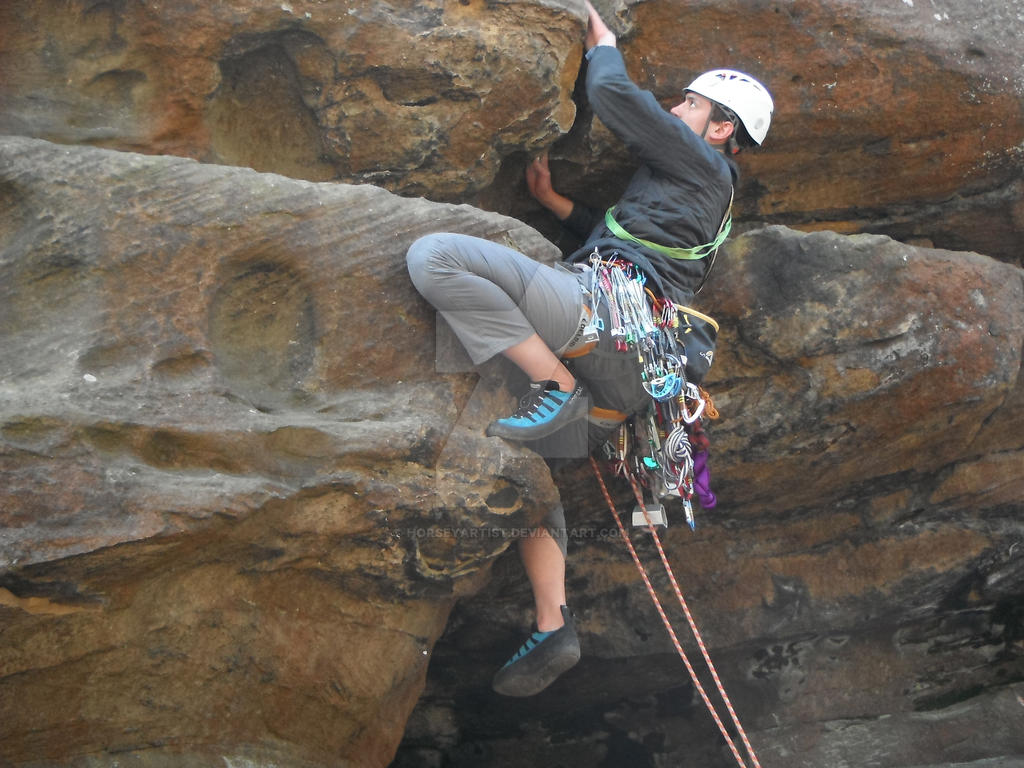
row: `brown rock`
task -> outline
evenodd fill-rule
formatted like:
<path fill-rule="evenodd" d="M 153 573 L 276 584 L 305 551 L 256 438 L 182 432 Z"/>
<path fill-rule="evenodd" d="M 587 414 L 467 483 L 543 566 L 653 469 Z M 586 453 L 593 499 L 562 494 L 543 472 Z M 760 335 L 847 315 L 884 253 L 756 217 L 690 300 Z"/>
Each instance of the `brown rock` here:
<path fill-rule="evenodd" d="M 724 766 L 715 731 L 690 690 L 585 471 L 558 478 L 576 531 L 569 582 L 584 641 L 584 663 L 535 702 L 498 702 L 488 692 L 489 676 L 521 639 L 529 604 L 520 570 L 501 556 L 513 531 L 532 520 L 555 492 L 541 462 L 479 434 L 508 396 L 437 357 L 433 316 L 409 287 L 401 255 L 418 234 L 448 228 L 508 240 L 534 254 L 552 258 L 554 249 L 518 222 L 465 207 L 398 199 L 377 188 L 316 184 L 182 160 L 64 147 L 17 138 L 2 142 L 0 294 L 0 521 L 4 536 L 0 600 L 0 756 L 17 764 L 56 765 L 286 763 L 290 765 L 387 764 L 434 653 L 435 670 L 416 718 L 437 741 L 406 745 L 424 759 L 496 750 L 491 765 L 565 761 L 630 764 L 649 758 Z M 770 226 L 734 239 L 701 301 L 724 325 L 711 385 L 724 418 L 714 427 L 712 464 L 719 508 L 699 514 L 696 535 L 674 521 L 664 540 L 730 691 L 766 762 L 896 766 L 994 760 L 1024 750 L 1013 730 L 990 736 L 978 723 L 1014 723 L 1021 670 L 1020 465 L 1024 395 L 1019 378 L 1024 325 L 1021 270 L 977 255 L 903 246 L 881 237 L 807 234 Z M 461 603 L 442 642 L 433 649 L 454 600 L 481 591 Z"/>
<path fill-rule="evenodd" d="M 6 42 L 0 52 L 0 98 L 5 104 L 0 133 L 18 133 L 56 141 L 179 155 L 315 180 L 335 179 L 378 183 L 403 192 L 451 199 L 489 183 L 508 147 L 529 147 L 570 128 L 575 112 L 570 96 L 582 48 L 582 7 L 562 2 L 449 3 L 437 1 L 383 5 L 373 2 L 330 4 L 300 0 L 263 5 L 231 0 L 216 3 L 120 4 L 81 2 L 5 3 L 0 15 Z"/>
<path fill-rule="evenodd" d="M 472 589 L 510 540 L 500 530 L 527 525 L 550 505 L 555 490 L 540 459 L 482 434 L 483 425 L 508 403 L 501 386 L 478 387 L 474 374 L 436 372 L 433 314 L 416 294 L 405 273 L 404 252 L 418 235 L 444 227 L 504 240 L 540 256 L 554 249 L 514 220 L 468 208 L 401 199 L 377 188 L 311 184 L 245 170 L 8 137 L 0 145 L 0 241 L 0 531 L 0 755 L 5 763 L 56 765 L 132 752 L 148 763 L 210 765 L 233 760 L 295 765 L 387 765 L 423 684 L 429 654 L 458 592 Z"/>
<path fill-rule="evenodd" d="M 520 183 L 525 158 L 569 131 L 575 112 L 571 96 L 580 60 L 584 10 L 577 0 L 328 4 L 300 1 L 255 6 L 247 2 L 150 4 L 9 0 L 0 10 L 5 37 L 0 52 L 0 132 L 241 165 L 307 179 L 374 183 L 397 192 L 482 205 L 545 227 Z M 618 34 L 632 76 L 670 106 L 697 73 L 715 65 L 745 69 L 769 84 L 778 106 L 766 149 L 743 157 L 747 181 L 738 192 L 739 219 L 845 232 L 876 232 L 953 249 L 978 251 L 1020 264 L 1019 238 L 1024 222 L 1021 137 L 1024 133 L 1020 0 L 959 4 L 818 0 L 794 2 L 624 0 L 597 5 Z M 564 191 L 606 206 L 629 167 L 620 145 L 584 113 L 570 136 L 554 149 L 556 181 Z"/>
<path fill-rule="evenodd" d="M 956 462 L 990 450 L 975 439 L 991 423 L 1020 424 L 1021 409 L 1012 403 L 1019 390 L 1022 288 L 1019 271 L 974 254 L 918 249 L 875 236 L 844 238 L 827 232 L 796 239 L 789 231 L 768 228 L 734 241 L 705 298 L 743 341 L 740 345 L 725 344 L 716 362 L 717 375 L 725 377 L 720 406 L 727 413 L 746 413 L 743 423 L 731 419 L 715 432 L 718 450 L 728 454 L 738 447 L 742 469 L 731 487 L 739 504 L 785 496 L 787 506 L 821 502 L 829 493 L 866 479 L 910 472 L 928 475 Z M 790 484 L 803 471 L 815 478 L 809 497 L 801 483 Z M 1002 448 L 1019 451 L 1021 442 L 1019 435 Z M 784 470 L 777 462 L 795 461 Z"/>

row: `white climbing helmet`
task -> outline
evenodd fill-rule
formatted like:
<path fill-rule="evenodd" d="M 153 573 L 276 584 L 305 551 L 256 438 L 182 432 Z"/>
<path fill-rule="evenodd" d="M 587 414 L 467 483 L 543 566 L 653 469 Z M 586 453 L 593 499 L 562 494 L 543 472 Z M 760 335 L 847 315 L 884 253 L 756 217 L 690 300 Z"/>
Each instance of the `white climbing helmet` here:
<path fill-rule="evenodd" d="M 753 141 L 760 145 L 767 134 L 773 111 L 773 101 L 767 89 L 753 77 L 738 71 L 725 69 L 719 69 L 703 73 L 696 78 L 686 90 L 694 92 L 719 104 L 734 112 Z"/>

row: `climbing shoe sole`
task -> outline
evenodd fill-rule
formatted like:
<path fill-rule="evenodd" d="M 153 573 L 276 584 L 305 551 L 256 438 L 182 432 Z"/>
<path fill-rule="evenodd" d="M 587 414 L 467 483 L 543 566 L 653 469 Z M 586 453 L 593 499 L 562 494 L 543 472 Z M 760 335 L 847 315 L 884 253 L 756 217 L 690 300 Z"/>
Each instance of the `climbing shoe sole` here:
<path fill-rule="evenodd" d="M 563 615 L 566 615 L 566 624 L 554 632 L 528 652 L 507 664 L 496 673 L 493 682 L 493 689 L 499 694 L 512 697 L 526 697 L 535 695 L 546 688 L 565 672 L 577 664 L 580 658 L 580 646 L 571 618 L 563 608 Z"/>

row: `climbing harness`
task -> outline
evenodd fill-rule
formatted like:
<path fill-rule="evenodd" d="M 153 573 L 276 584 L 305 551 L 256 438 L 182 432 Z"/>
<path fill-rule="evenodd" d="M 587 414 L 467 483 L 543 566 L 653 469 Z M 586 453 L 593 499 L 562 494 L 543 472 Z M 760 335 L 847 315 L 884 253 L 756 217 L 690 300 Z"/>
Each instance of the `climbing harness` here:
<path fill-rule="evenodd" d="M 638 569 L 639 573 L 678 654 L 682 660 L 695 687 L 741 768 L 748 766 L 721 718 L 716 707 L 706 692 L 675 631 L 623 524 L 605 484 L 596 460 L 591 456 L 590 462 L 605 499 L 615 520 L 621 537 L 625 543 Z M 669 563 L 655 526 L 655 522 L 645 511 L 644 516 L 675 594 L 679 602 L 708 669 L 716 685 L 719 694 L 741 739 L 754 768 L 760 768 L 760 764 L 720 679 Z M 641 509 L 645 509 L 641 492 L 636 482 L 630 482 Z"/>
<path fill-rule="evenodd" d="M 699 312 L 675 305 L 647 289 L 645 274 L 633 264 L 621 258 L 604 259 L 596 249 L 590 258 L 589 323 L 603 331 L 603 322 L 598 311 L 603 302 L 607 307 L 609 332 L 619 350 L 635 353 L 643 386 L 652 399 L 647 409 L 622 422 L 603 450 L 614 475 L 627 479 L 636 501 L 631 523 L 637 527 L 645 526 L 653 538 L 669 580 L 705 662 L 754 768 L 761 767 L 718 675 L 670 565 L 656 529 L 668 525 L 663 499 L 680 498 L 688 525 L 696 528 L 692 501 L 695 495 L 704 509 L 714 507 L 717 501 L 710 488 L 707 464 L 708 440 L 703 428 L 704 419 L 715 419 L 719 415 L 707 391 L 687 379 L 687 331 L 692 328 L 679 317 Z M 591 465 L 621 535 L 675 647 L 699 693 L 741 768 L 748 766 L 708 696 L 682 646 L 615 507 L 594 456 L 590 457 Z"/>

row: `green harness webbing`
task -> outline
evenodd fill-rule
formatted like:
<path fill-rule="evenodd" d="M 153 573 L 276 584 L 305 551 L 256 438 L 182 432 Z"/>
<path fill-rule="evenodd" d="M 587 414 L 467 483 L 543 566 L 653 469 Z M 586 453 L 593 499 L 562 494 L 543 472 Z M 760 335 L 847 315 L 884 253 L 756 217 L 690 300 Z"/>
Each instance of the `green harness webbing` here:
<path fill-rule="evenodd" d="M 668 247 L 650 241 L 635 237 L 618 224 L 613 215 L 614 206 L 606 211 L 605 218 L 605 225 L 618 238 L 638 244 L 656 252 L 674 259 L 687 260 L 698 260 L 715 253 L 730 234 L 732 221 L 731 216 L 732 199 L 731 195 L 730 203 L 716 237 L 712 242 L 691 248 Z"/>

